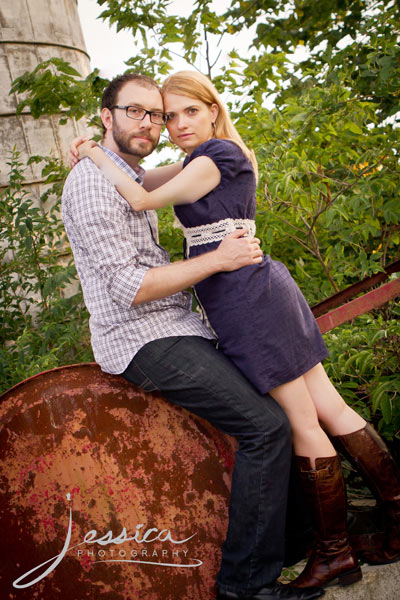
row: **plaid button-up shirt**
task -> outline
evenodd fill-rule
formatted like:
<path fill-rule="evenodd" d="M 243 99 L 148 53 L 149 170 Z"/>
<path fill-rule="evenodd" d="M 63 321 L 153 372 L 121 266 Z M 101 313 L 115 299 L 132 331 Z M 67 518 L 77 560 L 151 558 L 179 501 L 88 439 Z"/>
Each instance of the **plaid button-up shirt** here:
<path fill-rule="evenodd" d="M 135 212 L 90 159 L 86 158 L 78 163 L 66 180 L 62 201 L 63 220 L 73 253 L 77 270 L 81 281 L 85 302 L 90 314 L 91 340 L 95 358 L 104 371 L 115 374 L 122 373 L 140 348 L 150 341 L 171 336 L 194 335 L 210 338 L 214 337 L 197 315 L 191 311 L 191 295 L 185 291 L 162 299 L 131 306 L 148 269 L 168 264 L 170 260 L 167 251 L 158 245 L 158 229 L 156 211 Z M 139 168 L 137 173 L 122 159 L 110 150 L 103 148 L 116 164 L 141 184 L 144 171 Z"/>

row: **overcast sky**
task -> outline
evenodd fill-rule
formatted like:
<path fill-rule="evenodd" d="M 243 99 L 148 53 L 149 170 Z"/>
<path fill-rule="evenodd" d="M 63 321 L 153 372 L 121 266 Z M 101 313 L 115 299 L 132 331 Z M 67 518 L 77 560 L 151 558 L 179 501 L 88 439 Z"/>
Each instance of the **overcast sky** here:
<path fill-rule="evenodd" d="M 115 26 L 110 27 L 109 23 L 96 18 L 106 8 L 98 5 L 96 0 L 78 0 L 78 10 L 87 49 L 91 59 L 92 68 L 99 67 L 103 76 L 110 78 L 125 71 L 127 66 L 123 63 L 137 52 L 133 37 L 130 33 L 123 31 L 117 33 Z M 183 16 L 190 14 L 193 4 L 192 0 L 172 0 L 171 5 L 171 12 Z M 229 0 L 213 0 L 218 7 L 218 11 L 224 10 L 224 6 L 229 5 Z M 176 66 L 177 70 L 188 67 L 184 61 L 177 59 Z M 244 47 L 248 48 L 248 42 Z"/>
<path fill-rule="evenodd" d="M 92 68 L 97 68 L 101 69 L 102 75 L 109 78 L 124 71 L 126 67 L 123 62 L 133 55 L 133 39 L 131 35 L 125 32 L 119 32 L 117 36 L 115 25 L 111 28 L 108 23 L 96 18 L 104 10 L 97 4 L 96 0 L 78 0 L 78 10 L 87 50 L 90 56 Z"/>

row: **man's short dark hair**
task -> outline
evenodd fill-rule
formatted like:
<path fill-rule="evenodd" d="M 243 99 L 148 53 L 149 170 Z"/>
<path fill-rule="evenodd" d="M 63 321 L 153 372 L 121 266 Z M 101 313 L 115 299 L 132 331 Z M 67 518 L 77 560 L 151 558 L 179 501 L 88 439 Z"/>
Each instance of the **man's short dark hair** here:
<path fill-rule="evenodd" d="M 144 87 L 157 89 L 161 93 L 158 85 L 151 77 L 134 73 L 126 73 L 128 74 L 120 75 L 112 80 L 105 89 L 102 96 L 101 109 L 106 108 L 110 109 L 116 104 L 116 100 L 119 92 L 126 83 L 131 82 L 135 82 Z M 103 135 L 107 132 L 103 124 Z"/>

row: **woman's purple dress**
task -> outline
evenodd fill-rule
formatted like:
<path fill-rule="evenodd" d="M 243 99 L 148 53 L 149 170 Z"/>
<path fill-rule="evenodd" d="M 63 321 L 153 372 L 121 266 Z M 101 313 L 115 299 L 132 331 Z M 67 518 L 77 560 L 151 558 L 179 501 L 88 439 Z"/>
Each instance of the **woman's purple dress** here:
<path fill-rule="evenodd" d="M 235 271 L 215 274 L 195 286 L 197 296 L 210 322 L 218 337 L 219 347 L 236 365 L 261 393 L 267 393 L 270 389 L 299 377 L 325 358 L 328 353 L 316 322 L 304 297 L 285 266 L 265 255 L 261 264 L 245 267 Z M 256 210 L 255 191 L 256 186 L 253 168 L 238 146 L 227 140 L 211 139 L 194 150 L 191 156 L 185 159 L 184 166 L 199 156 L 209 156 L 221 172 L 221 183 L 211 192 L 194 203 L 174 207 L 177 217 L 185 228 L 214 223 L 227 218 L 240 219 L 254 219 Z M 216 248 L 220 242 L 214 242 L 190 247 L 189 256 L 193 257 Z"/>

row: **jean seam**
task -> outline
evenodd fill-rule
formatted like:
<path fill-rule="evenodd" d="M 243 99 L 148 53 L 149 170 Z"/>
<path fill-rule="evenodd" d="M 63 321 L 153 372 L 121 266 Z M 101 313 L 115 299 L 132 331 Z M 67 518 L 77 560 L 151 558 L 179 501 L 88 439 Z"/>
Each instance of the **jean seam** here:
<path fill-rule="evenodd" d="M 264 467 L 267 450 L 267 448 L 265 448 L 263 453 L 261 474 L 262 473 L 259 490 L 259 498 L 257 522 L 256 531 L 256 539 L 255 548 L 258 548 L 259 544 L 259 539 L 261 520 L 261 504 L 262 490 L 264 486 Z M 250 581 L 253 576 L 255 570 L 254 565 L 255 558 L 254 556 L 250 562 Z M 266 441 L 266 435 L 264 435 L 264 444 Z"/>
<path fill-rule="evenodd" d="M 159 389 L 152 380 L 153 379 L 149 378 L 147 374 L 143 372 L 142 368 L 138 365 L 136 361 L 133 359 L 127 369 L 128 370 L 130 365 L 133 363 L 134 367 L 138 370 L 144 379 L 144 380 L 140 385 L 138 384 L 134 384 L 136 385 L 145 391 L 149 392 L 150 393 L 154 391 L 159 391 Z M 144 386 L 148 383 L 150 383 L 153 388 L 152 390 L 146 390 Z"/>

